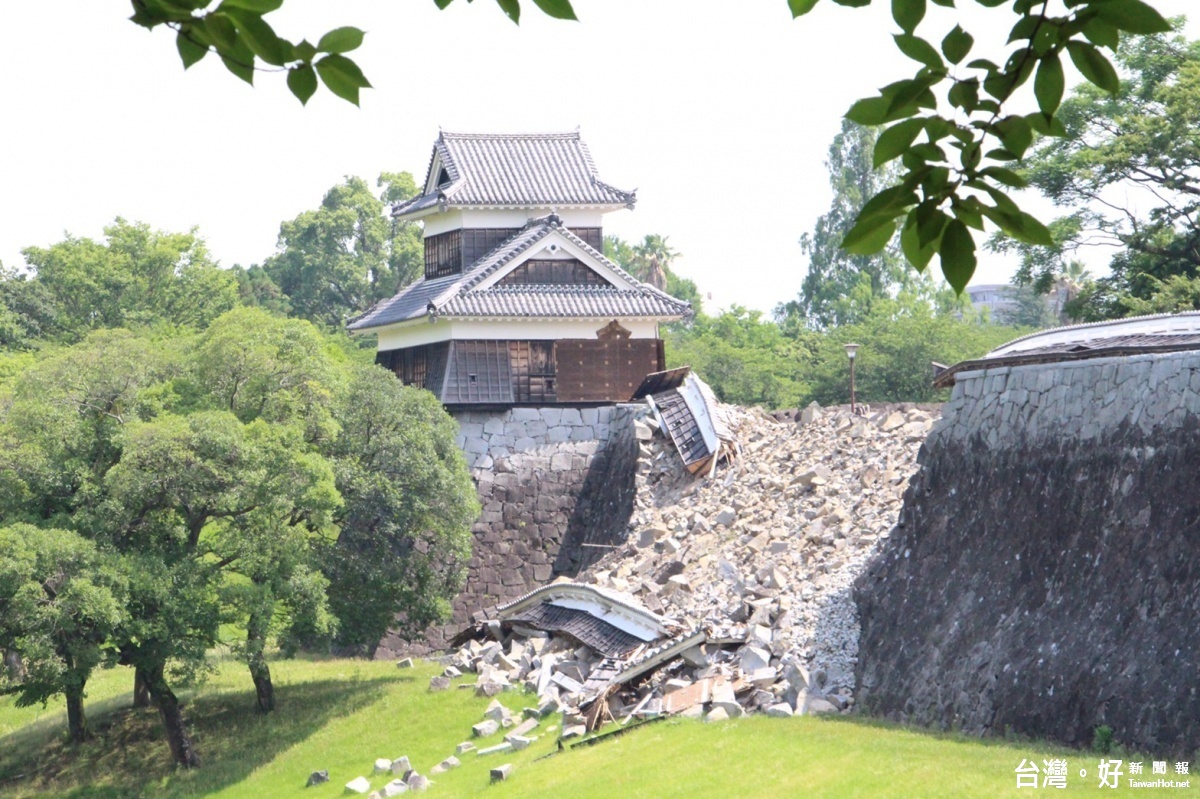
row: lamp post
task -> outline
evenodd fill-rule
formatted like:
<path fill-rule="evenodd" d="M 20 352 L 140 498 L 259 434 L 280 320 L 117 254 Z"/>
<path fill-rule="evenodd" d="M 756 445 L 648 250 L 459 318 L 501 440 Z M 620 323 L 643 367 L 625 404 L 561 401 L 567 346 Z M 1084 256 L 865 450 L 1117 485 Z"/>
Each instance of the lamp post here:
<path fill-rule="evenodd" d="M 860 345 L 853 343 L 844 344 L 849 360 L 851 410 L 852 414 L 857 414 L 855 387 L 855 368 L 856 352 Z"/>

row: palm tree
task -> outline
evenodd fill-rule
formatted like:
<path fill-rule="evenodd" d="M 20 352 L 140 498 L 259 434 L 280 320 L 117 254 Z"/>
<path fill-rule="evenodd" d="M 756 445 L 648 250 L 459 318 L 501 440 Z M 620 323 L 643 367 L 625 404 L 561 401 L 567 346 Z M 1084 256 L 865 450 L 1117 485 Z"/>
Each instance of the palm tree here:
<path fill-rule="evenodd" d="M 668 243 L 668 237 L 655 234 L 647 234 L 642 243 L 634 247 L 634 254 L 644 269 L 644 276 L 638 276 L 660 290 L 665 290 L 667 285 L 667 276 L 671 262 L 678 256 L 677 252 L 671 249 Z"/>
<path fill-rule="evenodd" d="M 1054 307 L 1061 321 L 1065 323 L 1071 321 L 1066 314 L 1066 306 L 1079 295 L 1082 289 L 1093 280 L 1093 275 L 1083 262 L 1078 260 L 1071 260 L 1066 265 L 1062 273 L 1054 282 L 1054 290 L 1055 294 Z"/>

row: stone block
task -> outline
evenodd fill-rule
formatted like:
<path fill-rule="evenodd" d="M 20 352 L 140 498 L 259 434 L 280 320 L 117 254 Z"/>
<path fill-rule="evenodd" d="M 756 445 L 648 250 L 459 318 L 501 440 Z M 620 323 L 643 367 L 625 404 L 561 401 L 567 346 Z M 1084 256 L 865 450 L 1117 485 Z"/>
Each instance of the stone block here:
<path fill-rule="evenodd" d="M 394 797 L 408 792 L 409 790 L 407 783 L 400 779 L 395 779 L 388 783 L 381 789 L 380 793 L 382 797 Z"/>
<path fill-rule="evenodd" d="M 586 425 L 581 425 L 573 428 L 570 437 L 572 441 L 586 441 L 594 439 L 595 434 L 593 427 Z"/>
<path fill-rule="evenodd" d="M 325 783 L 329 781 L 329 774 L 327 770 L 319 770 L 311 773 L 306 783 L 306 787 L 312 787 L 312 786 Z"/>
<path fill-rule="evenodd" d="M 532 421 L 541 419 L 541 414 L 540 409 L 534 408 L 514 408 L 509 411 L 510 417 L 513 421 L 522 421 L 520 422 Z"/>
<path fill-rule="evenodd" d="M 562 413 L 561 424 L 568 426 L 578 426 L 583 424 L 581 413 L 579 409 L 565 408 Z"/>
<path fill-rule="evenodd" d="M 472 726 L 472 732 L 475 737 L 487 737 L 496 733 L 500 728 L 500 723 L 492 719 L 488 719 Z"/>
<path fill-rule="evenodd" d="M 492 782 L 499 782 L 507 780 L 512 770 L 512 764 L 505 764 L 490 770 L 490 778 Z"/>
<path fill-rule="evenodd" d="M 535 439 L 528 437 L 524 437 L 516 440 L 513 449 L 519 453 L 532 451 L 538 447 L 538 443 Z"/>
<path fill-rule="evenodd" d="M 364 776 L 359 776 L 344 785 L 345 792 L 357 794 L 367 794 L 370 790 L 370 781 Z"/>
<path fill-rule="evenodd" d="M 462 742 L 455 747 L 455 754 L 458 755 L 464 754 L 470 751 L 474 751 L 476 748 L 475 744 L 468 742 Z"/>
<path fill-rule="evenodd" d="M 514 747 L 512 743 L 505 741 L 501 743 L 490 747 L 477 750 L 477 756 L 486 756 L 514 751 Z"/>
<path fill-rule="evenodd" d="M 413 771 L 409 758 L 405 755 L 390 762 L 388 769 L 395 775 L 403 777 Z"/>
<path fill-rule="evenodd" d="M 582 425 L 593 425 L 599 422 L 600 413 L 600 409 L 596 408 L 585 408 L 579 410 Z"/>

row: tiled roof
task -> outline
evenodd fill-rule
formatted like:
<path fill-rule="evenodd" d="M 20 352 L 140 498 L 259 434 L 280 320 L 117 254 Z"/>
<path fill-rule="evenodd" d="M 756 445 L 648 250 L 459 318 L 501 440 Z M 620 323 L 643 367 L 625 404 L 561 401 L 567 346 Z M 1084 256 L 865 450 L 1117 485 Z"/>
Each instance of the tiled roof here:
<path fill-rule="evenodd" d="M 419 318 L 434 310 L 441 316 L 545 318 L 648 317 L 660 319 L 678 319 L 690 312 L 690 305 L 634 278 L 561 225 L 555 216 L 534 221 L 481 258 L 461 274 L 426 280 L 419 280 L 349 324 L 350 330 L 363 330 Z M 627 283 L 626 287 L 615 286 L 533 285 L 479 287 L 483 282 L 548 235 L 556 231 Z"/>
<path fill-rule="evenodd" d="M 429 173 L 440 163 L 451 180 L 431 192 L 396 206 L 392 213 L 397 216 L 406 216 L 439 204 L 450 206 L 535 206 L 546 207 L 584 205 L 634 205 L 636 192 L 617 189 L 598 178 L 589 150 L 577 131 L 565 133 L 514 134 L 472 134 L 441 132 L 435 144 Z"/>
<path fill-rule="evenodd" d="M 486 290 L 466 292 L 452 298 L 440 309 L 440 313 L 447 316 L 480 317 L 528 317 L 598 318 L 622 316 L 633 317 L 661 317 L 682 316 L 687 310 L 687 303 L 643 291 L 622 290 L 611 287 L 525 284 L 514 286 L 499 286 Z"/>
<path fill-rule="evenodd" d="M 1200 350 L 1200 312 L 1191 311 L 1174 314 L 1160 314 L 1058 327 L 1022 336 L 990 352 L 981 358 L 961 362 L 937 373 L 934 382 L 935 387 L 953 386 L 957 374 L 973 370 L 1005 366 L 1041 364 L 1140 354 Z"/>

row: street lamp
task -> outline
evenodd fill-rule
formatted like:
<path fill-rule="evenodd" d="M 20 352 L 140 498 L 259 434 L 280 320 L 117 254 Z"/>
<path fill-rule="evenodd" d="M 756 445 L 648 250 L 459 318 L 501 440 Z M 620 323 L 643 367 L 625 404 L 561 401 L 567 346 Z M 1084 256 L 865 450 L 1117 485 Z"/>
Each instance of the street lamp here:
<path fill-rule="evenodd" d="M 852 414 L 857 414 L 855 388 L 855 368 L 856 352 L 860 345 L 853 343 L 847 343 L 844 346 L 849 359 L 850 373 L 850 386 L 851 408 Z"/>

